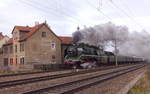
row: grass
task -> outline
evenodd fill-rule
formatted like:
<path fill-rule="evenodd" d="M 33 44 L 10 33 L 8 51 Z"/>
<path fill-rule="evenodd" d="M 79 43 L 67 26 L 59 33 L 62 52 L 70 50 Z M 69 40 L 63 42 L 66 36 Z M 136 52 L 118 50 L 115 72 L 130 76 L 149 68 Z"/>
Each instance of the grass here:
<path fill-rule="evenodd" d="M 143 77 L 137 82 L 133 88 L 129 90 L 128 94 L 150 94 L 150 70 L 148 70 L 144 76 L 145 77 Z"/>

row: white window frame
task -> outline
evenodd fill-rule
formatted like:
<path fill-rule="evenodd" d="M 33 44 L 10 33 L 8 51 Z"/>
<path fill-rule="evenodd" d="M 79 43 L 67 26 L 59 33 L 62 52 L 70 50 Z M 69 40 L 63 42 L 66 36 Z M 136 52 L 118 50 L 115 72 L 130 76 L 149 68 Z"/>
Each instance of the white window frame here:
<path fill-rule="evenodd" d="M 51 47 L 52 49 L 56 49 L 56 44 L 53 40 L 51 43 Z"/>

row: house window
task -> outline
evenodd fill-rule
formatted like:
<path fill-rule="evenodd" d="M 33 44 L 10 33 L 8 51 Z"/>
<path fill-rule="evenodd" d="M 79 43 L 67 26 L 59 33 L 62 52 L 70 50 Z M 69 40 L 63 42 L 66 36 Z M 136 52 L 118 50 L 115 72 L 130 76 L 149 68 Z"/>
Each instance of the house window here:
<path fill-rule="evenodd" d="M 17 45 L 15 45 L 15 52 L 17 52 Z"/>
<path fill-rule="evenodd" d="M 55 55 L 52 55 L 52 59 L 55 59 L 56 58 Z"/>
<path fill-rule="evenodd" d="M 17 64 L 17 56 L 16 58 L 16 66 Z"/>
<path fill-rule="evenodd" d="M 20 44 L 20 53 L 22 50 L 22 46 L 21 48 L 22 44 Z"/>
<path fill-rule="evenodd" d="M 4 58 L 4 66 L 8 66 L 8 58 Z"/>
<path fill-rule="evenodd" d="M 2 52 L 7 53 L 8 53 L 8 47 L 6 47 L 8 46 L 4 47 L 4 51 Z"/>
<path fill-rule="evenodd" d="M 20 64 L 23 65 L 24 65 L 24 57 L 20 58 Z"/>
<path fill-rule="evenodd" d="M 17 38 L 17 32 L 13 32 L 13 39 L 16 40 Z"/>
<path fill-rule="evenodd" d="M 24 43 L 21 43 L 20 46 L 20 52 L 24 51 Z"/>
<path fill-rule="evenodd" d="M 10 49 L 10 53 L 13 53 L 13 46 L 11 44 Z"/>
<path fill-rule="evenodd" d="M 56 58 L 55 55 L 52 55 L 52 59 L 51 63 L 53 64 L 57 63 L 55 61 Z"/>
<path fill-rule="evenodd" d="M 13 65 L 13 58 L 10 58 L 10 65 Z"/>
<path fill-rule="evenodd" d="M 51 44 L 51 48 L 54 49 L 56 48 L 56 45 L 53 41 Z"/>
<path fill-rule="evenodd" d="M 46 37 L 46 32 L 42 32 L 42 37 Z"/>

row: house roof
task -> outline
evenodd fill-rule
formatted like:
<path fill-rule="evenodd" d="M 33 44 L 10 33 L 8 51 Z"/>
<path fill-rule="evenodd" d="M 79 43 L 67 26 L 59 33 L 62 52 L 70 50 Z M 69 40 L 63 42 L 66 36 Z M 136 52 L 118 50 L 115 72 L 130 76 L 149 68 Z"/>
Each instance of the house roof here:
<path fill-rule="evenodd" d="M 73 42 L 72 37 L 59 36 L 59 37 L 62 41 L 62 44 L 72 44 Z"/>
<path fill-rule="evenodd" d="M 15 26 L 12 32 L 13 34 L 14 30 L 14 29 L 18 29 L 19 31 L 23 31 L 28 33 L 23 37 L 20 37 L 19 41 L 22 41 L 28 39 L 30 37 L 43 26 L 46 25 L 44 26 L 48 27 L 48 29 L 57 37 L 58 37 L 59 40 L 59 37 L 49 28 L 47 24 L 48 23 L 42 23 L 37 25 L 36 25 L 32 27 L 26 26 Z"/>
<path fill-rule="evenodd" d="M 37 25 L 33 27 L 25 26 L 26 27 L 22 26 L 16 26 L 14 27 L 20 31 L 29 31 L 24 37 L 20 37 L 19 41 L 22 41 L 27 39 L 33 35 L 37 30 L 38 32 L 38 28 L 39 30 L 42 26 L 46 25 L 47 27 L 47 24 L 44 23 Z"/>
<path fill-rule="evenodd" d="M 3 45 L 9 45 L 13 43 L 13 38 L 11 38 Z"/>
<path fill-rule="evenodd" d="M 4 34 L 3 36 L 2 32 L 0 32 L 0 38 L 4 38 Z"/>
<path fill-rule="evenodd" d="M 47 26 L 50 31 L 52 31 L 52 33 L 62 41 L 62 44 L 71 44 L 72 42 L 72 38 L 70 37 L 58 36 L 50 29 L 46 23 L 42 23 L 37 25 L 36 25 L 32 27 L 26 26 L 15 26 L 13 29 L 12 34 L 14 31 L 14 29 L 18 29 L 17 30 L 26 32 L 28 33 L 24 36 L 19 38 L 19 41 L 23 41 L 29 38 L 30 37 L 43 26 L 45 26 L 43 25 Z M 11 38 L 3 45 L 8 45 L 13 43 L 13 38 Z"/>

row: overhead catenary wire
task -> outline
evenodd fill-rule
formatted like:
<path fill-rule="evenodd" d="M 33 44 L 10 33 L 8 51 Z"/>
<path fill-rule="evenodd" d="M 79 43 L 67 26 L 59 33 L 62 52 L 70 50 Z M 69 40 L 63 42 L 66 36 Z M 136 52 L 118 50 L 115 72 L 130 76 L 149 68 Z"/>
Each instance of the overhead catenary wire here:
<path fill-rule="evenodd" d="M 88 5 L 95 9 L 106 18 L 107 18 L 107 19 L 112 21 L 112 18 L 106 15 L 103 11 L 96 7 L 88 0 L 86 0 L 87 2 L 87 4 L 90 4 Z"/>
<path fill-rule="evenodd" d="M 80 21 L 80 19 L 71 15 L 70 13 L 68 13 L 67 11 L 65 11 L 67 9 L 63 10 L 64 8 L 61 7 L 59 3 L 58 6 L 60 6 L 60 9 L 59 9 L 59 7 L 56 8 L 55 7 L 49 7 L 49 5 L 45 5 L 44 7 L 48 9 L 52 9 L 53 11 L 59 11 L 61 15 L 61 14 L 67 16 L 75 20 Z M 31 1 L 36 4 L 40 4 L 40 3 L 34 0 Z M 61 3 L 61 2 L 58 2 Z M 48 1 L 49 2 L 49 1 Z M 56 2 L 55 2 L 56 3 Z M 59 10 L 58 9 L 59 9 Z M 59 10 L 60 10 L 60 11 Z"/>
<path fill-rule="evenodd" d="M 135 15 L 133 11 L 133 9 L 132 9 L 126 5 L 124 1 L 123 0 L 119 0 L 120 2 L 125 8 L 128 12 L 130 12 L 131 17 L 132 16 L 136 16 Z M 143 25 L 142 25 L 139 23 L 137 23 L 141 25 L 141 27 L 143 27 L 145 30 L 145 26 L 144 28 Z"/>
<path fill-rule="evenodd" d="M 120 17 L 120 20 L 122 20 L 123 23 L 128 22 L 126 19 L 122 19 L 123 18 L 121 14 L 119 13 L 120 11 L 117 12 L 117 11 L 114 13 L 118 14 L 116 15 Z M 115 8 L 114 6 L 110 4 L 110 5 L 107 6 L 112 7 L 110 8 L 116 10 L 116 6 Z M 107 4 L 109 4 L 108 2 Z"/>
<path fill-rule="evenodd" d="M 67 15 L 72 17 L 78 20 L 79 22 L 80 23 L 82 19 L 81 19 L 77 17 L 74 16 L 76 15 L 72 15 L 68 12 L 73 10 L 70 10 L 70 8 L 65 8 L 64 9 L 63 4 L 59 4 L 59 7 L 57 7 L 59 11 L 60 9 L 61 11 L 61 12 L 66 14 Z M 63 3 L 61 1 L 63 0 L 58 0 L 58 2 L 54 1 L 55 5 L 57 3 Z M 89 24 L 92 22 L 86 20 L 86 23 Z M 77 9 L 81 9 L 78 7 L 80 6 L 76 7 Z M 83 24 L 82 26 L 84 26 Z M 49 0 L 48 1 L 49 3 Z M 62 7 L 63 7 L 63 8 L 62 9 Z"/>
<path fill-rule="evenodd" d="M 121 10 L 119 11 L 125 14 L 123 15 L 125 15 L 134 23 L 142 28 L 143 28 L 143 26 L 137 22 L 136 21 L 136 20 L 125 11 L 123 11 L 125 10 L 121 8 L 117 5 L 111 0 L 112 1 L 110 1 L 112 5 L 113 5 L 119 10 Z"/>
<path fill-rule="evenodd" d="M 71 15 L 70 13 L 69 15 L 69 12 L 62 10 L 64 8 L 61 8 L 61 10 L 59 13 L 57 9 L 53 7 L 54 8 L 52 8 L 47 5 L 48 6 L 42 6 L 44 7 L 40 6 L 36 6 L 41 4 L 38 2 L 33 2 L 35 0 L 32 0 L 32 3 L 30 0 L 26 1 L 27 0 L 20 0 L 18 1 L 25 4 L 23 5 L 26 5 L 33 8 L 37 9 L 45 13 L 46 14 L 52 13 L 50 14 L 56 16 L 57 16 L 61 18 L 63 15 L 63 17 L 67 17 L 67 20 L 71 21 L 78 26 L 84 26 L 85 24 L 82 23 L 82 19 L 76 17 Z M 92 23 L 91 22 L 91 21 L 86 21 L 86 24 Z M 49 3 L 48 1 L 47 3 Z M 55 1 L 54 3 L 56 3 Z M 68 19 L 69 18 L 71 19 Z"/>
<path fill-rule="evenodd" d="M 61 16 L 66 17 L 72 18 L 70 19 L 66 19 L 72 21 L 74 23 L 79 24 L 79 21 L 76 19 L 72 17 L 67 15 L 64 13 L 60 13 L 55 11 L 51 8 L 47 7 L 36 6 L 36 5 L 29 1 L 20 0 L 17 2 L 23 3 L 23 4 L 33 8 L 37 9 L 46 14 L 50 14 L 51 12 L 51 15 L 59 17 L 63 17 Z M 35 3 L 39 5 L 38 3 L 34 2 Z M 61 14 L 61 15 L 60 16 L 60 14 Z"/>
<path fill-rule="evenodd" d="M 135 16 L 133 12 L 123 1 L 124 0 L 119 0 L 124 7 L 130 12 L 130 15 Z"/>

